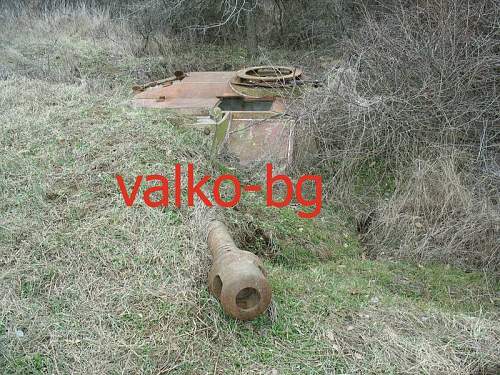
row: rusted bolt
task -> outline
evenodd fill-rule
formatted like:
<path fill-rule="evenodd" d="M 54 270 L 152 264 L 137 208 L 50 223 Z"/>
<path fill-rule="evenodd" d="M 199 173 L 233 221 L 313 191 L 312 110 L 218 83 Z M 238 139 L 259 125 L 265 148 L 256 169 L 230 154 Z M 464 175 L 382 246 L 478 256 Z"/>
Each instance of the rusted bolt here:
<path fill-rule="evenodd" d="M 209 290 L 221 303 L 225 312 L 236 319 L 243 320 L 250 320 L 265 312 L 271 301 L 272 292 L 267 280 L 263 264 L 255 254 L 238 249 L 224 224 L 218 221 L 213 221 L 208 227 L 208 244 L 213 260 L 213 264 L 208 276 Z"/>

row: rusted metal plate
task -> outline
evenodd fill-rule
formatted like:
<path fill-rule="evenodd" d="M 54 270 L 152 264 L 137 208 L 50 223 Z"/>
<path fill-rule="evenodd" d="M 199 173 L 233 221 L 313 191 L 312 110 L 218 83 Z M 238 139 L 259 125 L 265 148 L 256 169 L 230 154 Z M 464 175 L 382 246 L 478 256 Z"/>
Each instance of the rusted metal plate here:
<path fill-rule="evenodd" d="M 217 98 L 200 98 L 196 99 L 182 98 L 171 98 L 166 100 L 138 99 L 134 99 L 134 105 L 141 107 L 151 108 L 168 109 L 179 111 L 179 112 L 191 115 L 207 115 L 210 109 L 211 109 L 218 103 L 219 99 Z"/>
<path fill-rule="evenodd" d="M 248 165 L 254 162 L 268 162 L 289 161 L 292 153 L 291 128 L 289 120 L 281 116 L 276 117 L 256 119 L 257 118 L 245 118 L 244 113 L 233 113 L 230 120 L 227 138 L 227 151 L 237 156 L 241 165 Z"/>
<path fill-rule="evenodd" d="M 137 106 L 153 108 L 182 109 L 185 112 L 189 112 L 195 114 L 206 112 L 217 104 L 219 97 L 235 95 L 229 84 L 230 79 L 234 76 L 235 72 L 191 72 L 182 81 L 176 81 L 171 84 L 162 85 L 150 88 L 136 95 L 133 102 Z"/>

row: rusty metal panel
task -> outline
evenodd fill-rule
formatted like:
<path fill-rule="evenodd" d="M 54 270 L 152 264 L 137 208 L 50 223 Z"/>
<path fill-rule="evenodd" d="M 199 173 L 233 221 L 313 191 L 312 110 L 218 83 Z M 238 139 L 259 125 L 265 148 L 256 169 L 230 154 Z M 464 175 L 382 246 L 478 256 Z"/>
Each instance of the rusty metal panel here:
<path fill-rule="evenodd" d="M 190 72 L 183 80 L 165 84 L 149 88 L 134 97 L 138 99 L 152 99 L 158 96 L 173 97 L 184 97 L 188 98 L 199 97 L 215 97 L 234 94 L 229 84 L 230 79 L 234 76 L 234 72 Z"/>
<path fill-rule="evenodd" d="M 176 81 L 172 84 L 168 83 L 167 84 L 149 88 L 135 96 L 133 104 L 137 106 L 153 108 L 160 108 L 181 109 L 187 112 L 192 108 L 192 113 L 199 112 L 195 109 L 205 110 L 214 107 L 221 96 L 234 96 L 235 94 L 232 90 L 229 82 L 235 72 L 191 72 L 181 81 Z"/>
<path fill-rule="evenodd" d="M 210 109 L 212 109 L 217 103 L 219 99 L 217 98 L 200 98 L 196 99 L 182 98 L 172 98 L 163 100 L 159 99 L 155 100 L 149 99 L 135 99 L 133 103 L 136 106 L 148 108 L 171 109 L 184 113 L 194 115 L 207 115 Z"/>
<path fill-rule="evenodd" d="M 255 161 L 268 162 L 288 161 L 290 159 L 292 150 L 291 133 L 291 127 L 289 121 L 281 117 L 259 119 L 249 118 L 231 118 L 227 139 L 227 149 L 229 153 L 234 154 L 238 157 L 240 164 L 247 165 Z"/>

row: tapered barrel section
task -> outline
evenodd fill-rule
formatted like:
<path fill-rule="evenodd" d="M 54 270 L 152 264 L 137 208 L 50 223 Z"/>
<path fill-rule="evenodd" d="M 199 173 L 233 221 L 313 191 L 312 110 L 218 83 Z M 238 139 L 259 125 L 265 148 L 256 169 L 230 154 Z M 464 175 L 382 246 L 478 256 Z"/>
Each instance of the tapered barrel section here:
<path fill-rule="evenodd" d="M 225 225 L 219 221 L 212 221 L 208 229 L 208 244 L 213 260 L 213 264 L 208 276 L 209 290 L 221 303 L 225 312 L 236 319 L 243 320 L 250 320 L 265 312 L 271 301 L 272 293 L 266 275 L 264 267 L 260 259 L 253 253 L 239 249 L 235 244 Z"/>

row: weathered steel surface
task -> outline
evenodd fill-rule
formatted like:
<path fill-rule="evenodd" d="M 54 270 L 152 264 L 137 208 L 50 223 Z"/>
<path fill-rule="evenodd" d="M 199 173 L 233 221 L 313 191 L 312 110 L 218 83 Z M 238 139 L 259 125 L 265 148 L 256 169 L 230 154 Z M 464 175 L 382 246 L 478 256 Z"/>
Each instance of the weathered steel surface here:
<path fill-rule="evenodd" d="M 265 312 L 271 302 L 272 292 L 266 277 L 266 273 L 262 262 L 255 254 L 238 249 L 224 224 L 218 221 L 213 221 L 208 227 L 208 245 L 212 255 L 213 263 L 208 278 L 209 290 L 221 303 L 225 312 L 236 319 L 243 320 L 250 320 Z"/>
<path fill-rule="evenodd" d="M 230 123 L 227 141 L 227 148 L 228 152 L 237 156 L 241 165 L 248 165 L 254 162 L 269 162 L 288 161 L 291 156 L 291 128 L 288 122 L 282 116 L 267 118 L 234 118 L 245 113 L 233 113 Z"/>
<path fill-rule="evenodd" d="M 163 85 L 163 86 L 167 86 L 171 84 L 175 81 L 181 80 L 185 78 L 186 76 L 184 72 L 180 71 L 176 71 L 174 76 L 170 77 L 160 80 L 149 82 L 145 84 L 141 85 L 137 85 L 133 86 L 133 91 L 136 92 L 141 92 L 149 88 L 158 86 Z"/>
<path fill-rule="evenodd" d="M 223 149 L 236 156 L 242 165 L 248 165 L 254 162 L 266 162 L 289 161 L 291 156 L 291 134 L 288 121 L 281 116 L 285 109 L 284 100 L 279 96 L 284 93 L 282 88 L 246 87 L 240 86 L 236 90 L 234 85 L 235 79 L 239 79 L 235 72 L 192 72 L 183 76 L 182 80 L 174 80 L 170 79 L 161 81 L 159 85 L 152 87 L 146 87 L 144 91 L 137 93 L 134 99 L 134 104 L 143 107 L 172 109 L 192 115 L 207 116 L 219 103 L 222 98 L 234 98 L 241 101 L 241 109 L 252 108 L 252 101 L 258 100 L 272 102 L 269 111 L 230 110 L 220 114 L 218 118 L 214 119 L 216 123 L 212 148 L 212 155 L 216 155 L 219 151 Z M 292 80 L 301 75 L 301 71 L 280 67 Z M 248 75 L 266 73 L 258 67 L 247 71 Z M 210 126 L 204 123 L 199 126 L 210 135 Z M 239 90 L 251 90 L 251 94 L 240 92 Z M 239 103 L 235 102 L 236 108 Z"/>
<path fill-rule="evenodd" d="M 190 115 L 207 115 L 210 109 L 214 107 L 218 102 L 218 98 L 207 98 L 194 100 L 185 98 L 173 98 L 171 99 L 165 100 L 138 99 L 134 100 L 134 105 L 141 107 L 150 108 L 169 109 Z"/>
<path fill-rule="evenodd" d="M 284 108 L 284 101 L 278 98 L 273 102 L 272 111 L 235 111 L 229 112 L 217 122 L 212 149 L 212 154 L 214 155 L 224 149 L 230 154 L 236 156 L 240 165 L 249 165 L 255 162 L 290 162 L 292 154 L 292 145 L 293 147 L 290 119 L 282 115 Z"/>
<path fill-rule="evenodd" d="M 168 82 L 167 84 L 149 88 L 135 96 L 134 101 L 135 105 L 143 107 L 157 108 L 178 109 L 195 114 L 206 113 L 218 103 L 219 97 L 235 95 L 229 84 L 230 79 L 234 76 L 235 72 L 190 72 L 185 78 L 180 81 Z"/>

